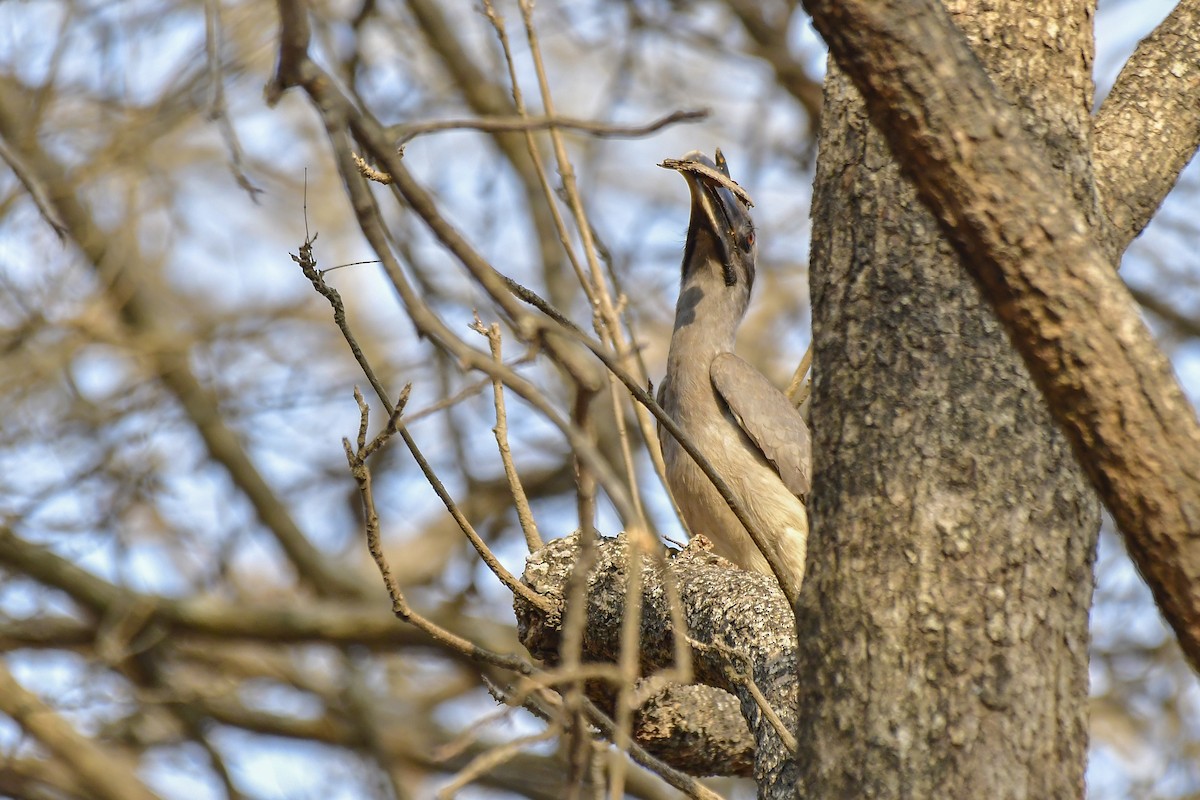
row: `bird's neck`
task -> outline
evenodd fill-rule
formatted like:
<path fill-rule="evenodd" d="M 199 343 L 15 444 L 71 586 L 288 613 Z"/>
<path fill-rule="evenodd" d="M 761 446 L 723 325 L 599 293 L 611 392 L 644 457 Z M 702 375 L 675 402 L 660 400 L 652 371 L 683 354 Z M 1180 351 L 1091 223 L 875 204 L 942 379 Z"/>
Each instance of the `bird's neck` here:
<path fill-rule="evenodd" d="M 676 309 L 675 325 L 672 336 L 670 358 L 679 362 L 677 366 L 686 368 L 687 363 L 695 362 L 698 367 L 706 371 L 713 355 L 733 350 L 738 328 L 745 313 L 749 297 L 748 289 L 741 283 L 731 287 L 724 284 L 723 280 L 708 273 L 683 277 Z"/>

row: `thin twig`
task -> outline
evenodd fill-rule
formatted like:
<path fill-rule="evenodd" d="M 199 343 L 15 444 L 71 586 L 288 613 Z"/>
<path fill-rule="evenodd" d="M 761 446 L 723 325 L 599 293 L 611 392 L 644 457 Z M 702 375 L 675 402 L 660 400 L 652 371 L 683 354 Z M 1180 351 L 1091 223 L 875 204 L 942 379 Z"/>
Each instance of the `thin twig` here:
<path fill-rule="evenodd" d="M 793 754 L 797 752 L 798 744 L 794 735 L 787 727 L 752 677 L 748 674 L 737 671 L 730 667 L 726 671 L 730 678 L 743 684 L 750 693 L 755 702 L 782 741 L 785 748 L 789 753 Z"/>
<path fill-rule="evenodd" d="M 496 116 L 473 119 L 439 120 L 421 123 L 408 123 L 391 127 L 387 132 L 398 137 L 397 146 L 401 148 L 416 137 L 431 133 L 453 130 L 468 129 L 487 132 L 530 131 L 558 128 L 583 132 L 599 138 L 635 138 L 649 135 L 673 124 L 696 122 L 706 118 L 711 114 L 708 109 L 674 111 L 649 123 L 638 125 L 618 125 L 569 117 Z"/>
<path fill-rule="evenodd" d="M 448 397 L 444 397 L 424 407 L 405 416 L 405 423 L 409 425 L 452 407 L 479 394 L 492 383 L 492 378 L 488 377 L 470 383 L 454 394 Z M 527 354 L 526 358 L 531 357 Z"/>
<path fill-rule="evenodd" d="M 615 722 L 612 739 L 618 756 L 610 759 L 610 769 L 609 800 L 621 800 L 624 796 L 626 773 L 626 761 L 623 755 L 632 742 L 632 730 L 634 706 L 634 694 L 639 671 L 643 591 L 642 553 L 647 535 L 638 531 L 631 531 L 627 536 L 629 559 L 626 581 L 626 595 L 621 624 L 618 657 L 618 666 L 621 678 L 616 696 Z"/>
<path fill-rule="evenodd" d="M 577 505 L 579 529 L 586 536 L 595 536 L 596 490 L 595 477 L 589 467 L 577 454 L 574 459 L 575 476 L 577 489 Z M 572 422 L 577 429 L 581 431 L 594 443 L 595 438 L 594 427 L 591 417 L 592 396 L 578 388 L 572 407 Z"/>
<path fill-rule="evenodd" d="M 549 180 L 541 153 L 530 130 L 525 130 L 527 148 L 543 191 L 563 249 L 588 300 L 603 322 L 598 328 L 623 360 L 636 352 L 626 343 L 619 316 L 615 311 L 596 258 L 595 238 L 586 217 L 576 213 L 577 224 L 587 228 L 583 240 L 593 279 L 588 279 L 576 254 Z M 508 68 L 514 103 L 523 118 L 529 118 L 521 91 L 516 68 L 503 19 L 496 11 L 490 0 L 484 0 L 484 11 L 497 33 Z M 642 437 L 661 484 L 666 488 L 665 467 L 647 412 L 635 404 L 634 411 Z M 556 144 L 556 154 L 561 172 L 565 155 L 558 132 L 551 129 L 551 135 Z M 630 484 L 636 508 L 641 508 L 640 484 L 634 479 Z M 579 199 L 577 193 L 568 192 L 567 203 L 574 210 L 582 210 L 578 203 L 572 203 L 571 198 Z M 644 367 L 636 356 L 633 360 L 633 371 L 644 376 Z M 631 456 L 624 462 L 627 475 L 635 472 Z M 543 84 L 543 102 L 548 100 L 548 89 Z M 621 404 L 614 404 L 614 413 L 619 417 Z M 532 43 L 536 53 L 536 35 L 531 32 Z M 629 449 L 627 443 L 622 448 L 623 456 Z M 627 437 L 622 423 L 619 432 Z M 552 103 L 546 109 L 553 111 Z"/>
<path fill-rule="evenodd" d="M 362 232 L 381 259 L 385 271 L 402 300 L 410 318 L 420 332 L 466 367 L 499 378 L 563 433 L 573 451 L 582 456 L 600 478 L 622 519 L 636 520 L 636 512 L 626 490 L 596 448 L 549 403 L 542 392 L 505 365 L 496 365 L 489 355 L 479 352 L 455 336 L 412 286 L 389 248 L 377 202 L 360 177 L 341 134 L 347 124 L 369 148 L 373 156 L 388 165 L 389 172 L 400 179 L 392 186 L 489 293 L 513 320 L 515 325 L 531 338 L 539 336 L 539 321 L 524 314 L 496 272 L 441 215 L 431 197 L 413 179 L 398 159 L 379 144 L 377 124 L 359 114 L 344 97 L 336 94 L 332 80 L 320 79 L 304 84 L 318 107 L 327 109 L 325 120 Z M 584 362 L 549 335 L 541 338 L 548 350 L 580 386 L 588 386 Z M 305 69 L 317 69 L 309 61 Z"/>
<path fill-rule="evenodd" d="M 572 665 L 563 665 L 556 668 L 540 670 L 537 674 L 523 677 L 515 688 L 510 690 L 510 696 L 514 703 L 521 704 L 529 697 L 544 689 L 554 689 L 558 686 L 578 681 L 595 682 L 601 681 L 617 688 L 622 678 L 618 665 L 606 662 L 588 662 Z"/>
<path fill-rule="evenodd" d="M 540 536 L 523 486 L 513 460 L 508 438 L 507 417 L 502 382 L 494 377 L 492 381 L 494 406 L 496 413 L 496 425 L 493 429 L 505 473 L 518 517 L 530 553 L 542 548 L 544 544 Z M 498 322 L 485 328 L 477 315 L 473 328 L 487 338 L 493 359 L 498 363 L 503 363 L 502 354 L 501 331 Z"/>
<path fill-rule="evenodd" d="M 576 456 L 577 507 L 580 526 L 580 552 L 568 582 L 560 654 L 566 671 L 581 674 L 582 656 L 587 614 L 587 578 L 595 561 L 597 534 L 592 525 L 595 504 L 594 487 L 589 471 L 578 469 L 582 461 Z M 584 680 L 580 677 L 568 684 L 564 697 L 564 708 L 570 720 L 568 754 L 567 800 L 577 798 L 582 786 L 584 768 L 590 755 L 583 714 Z M 576 400 L 576 414 L 582 413 L 585 425 L 587 401 Z"/>
<path fill-rule="evenodd" d="M 360 173 L 369 180 L 385 185 L 390 185 L 393 181 L 392 176 L 369 165 L 362 157 L 357 154 L 353 154 L 354 161 Z"/>
<path fill-rule="evenodd" d="M 587 334 L 578 326 L 547 301 L 536 293 L 506 275 L 501 275 L 502 280 L 512 293 L 519 299 L 536 308 L 585 342 L 589 341 Z M 653 446 L 648 445 L 647 450 L 651 455 L 656 471 L 665 488 L 665 472 L 661 468 L 662 456 L 655 436 Z M 686 526 L 683 516 L 673 495 L 667 492 L 678 519 Z M 641 413 L 654 413 L 640 405 L 635 407 L 641 426 Z M 635 503 L 638 503 L 638 498 L 633 498 Z M 631 477 L 629 481 L 634 482 L 635 478 Z M 625 379 L 620 378 L 624 384 Z"/>
<path fill-rule="evenodd" d="M 414 611 L 407 601 L 393 575 L 382 549 L 379 518 L 374 499 L 371 474 L 364 453 L 367 447 L 365 437 L 369 416 L 369 408 L 357 388 L 354 394 L 360 408 L 360 423 L 356 449 L 346 438 L 342 440 L 351 473 L 359 488 L 364 514 L 368 549 L 383 580 L 392 603 L 393 613 L 400 619 L 411 624 L 428 634 L 439 644 L 471 660 L 528 675 L 535 671 L 530 663 L 519 657 L 493 652 L 442 628 Z"/>
<path fill-rule="evenodd" d="M 753 203 L 747 191 L 725 174 L 702 163 L 692 160 L 669 159 L 662 160 L 658 166 L 676 171 L 687 172 L 692 172 L 727 189 L 748 206 L 753 207 Z M 718 162 L 721 160 L 718 150 Z"/>
<path fill-rule="evenodd" d="M 375 762 L 379 773 L 377 784 L 380 797 L 389 797 L 393 800 L 405 800 L 409 798 L 399 766 L 388 750 L 384 735 L 384 729 L 367 674 L 370 662 L 364 654 L 348 652 L 343 656 L 343 669 L 346 678 L 338 697 L 345 704 L 351 723 L 356 728 L 356 735 Z"/>
<path fill-rule="evenodd" d="M 594 327 L 605 334 L 622 359 L 632 352 L 625 342 L 620 323 L 620 314 L 613 310 L 611 298 L 596 265 L 595 238 L 587 218 L 577 214 L 577 224 L 589 227 L 583 240 L 589 263 L 593 271 L 593 280 L 589 281 L 578 260 L 563 218 L 558 209 L 541 154 L 532 135 L 532 128 L 526 128 L 527 147 L 563 248 L 586 296 L 604 321 Z M 645 513 L 620 398 L 611 374 L 608 378 L 613 410 L 627 483 L 638 521 L 648 520 Z M 523 119 L 529 119 L 503 19 L 489 0 L 485 0 L 484 9 L 499 38 L 508 68 L 514 103 Z M 665 467 L 645 411 L 635 405 L 634 412 L 657 474 L 665 488 Z M 556 132 L 552 131 L 561 173 L 563 152 Z M 585 500 L 580 506 L 581 518 L 585 514 L 588 486 L 585 479 L 580 488 Z M 575 330 L 580 330 L 555 309 L 551 316 Z M 519 295 L 523 287 L 505 277 L 506 285 Z M 634 369 L 645 372 L 640 361 L 634 358 Z M 548 91 L 543 85 L 543 101 L 548 100 Z M 536 36 L 532 43 L 536 49 Z"/>
<path fill-rule="evenodd" d="M 727 679 L 734 683 L 739 683 L 746 687 L 759 709 L 780 738 L 787 751 L 793 754 L 797 752 L 798 744 L 794 735 L 787 727 L 755 681 L 753 675 L 753 666 L 751 658 L 747 654 L 739 652 L 719 642 L 705 643 L 691 639 L 692 646 L 698 649 L 710 649 L 721 653 L 727 662 L 725 669 Z M 744 665 L 744 669 L 738 669 L 734 665 L 738 661 Z"/>
<path fill-rule="evenodd" d="M 642 746 L 631 742 L 628 752 L 638 763 L 655 772 L 675 788 L 698 800 L 723 800 L 720 796 L 705 786 L 696 779 L 672 767 L 649 753 Z M 584 705 L 589 721 L 598 728 L 603 735 L 612 740 L 614 733 L 614 721 L 593 703 L 585 698 Z"/>
<path fill-rule="evenodd" d="M 431 754 L 432 759 L 438 762 L 446 762 L 463 754 L 484 735 L 486 728 L 491 724 L 509 717 L 513 714 L 514 708 L 506 705 L 502 705 L 483 717 L 475 720 L 461 731 L 459 735 L 450 741 L 438 746 Z"/>
<path fill-rule="evenodd" d="M 157 796 L 146 787 L 136 774 L 133 764 L 114 753 L 104 749 L 91 739 L 81 734 L 53 708 L 17 682 L 4 663 L 0 660 L 0 711 L 49 750 L 93 797 L 103 800 L 156 800 Z"/>
<path fill-rule="evenodd" d="M 633 370 L 638 371 L 640 366 L 625 338 L 621 319 L 616 311 L 614 301 L 598 257 L 598 252 L 590 223 L 577 184 L 573 165 L 567 153 L 561 131 L 551 127 L 548 131 L 565 194 L 573 216 L 586 259 L 592 288 L 594 325 L 599 334 L 610 341 L 619 359 L 624 363 L 631 363 Z M 543 106 L 548 116 L 554 116 L 556 111 L 533 19 L 533 9 L 531 0 L 518 0 L 534 66 Z M 649 423 L 649 416 L 635 405 L 634 409 L 645 444 L 657 468 L 661 459 L 656 436 Z M 631 488 L 636 495 L 641 489 L 636 481 Z M 665 487 L 665 462 L 660 475 Z M 627 466 L 627 471 L 634 471 L 631 461 Z M 618 405 L 613 413 L 621 413 Z"/>
<path fill-rule="evenodd" d="M 454 796 L 457 791 L 473 781 L 481 775 L 507 762 L 519 754 L 521 750 L 532 745 L 555 738 L 561 732 L 554 726 L 550 726 L 539 733 L 517 738 L 492 748 L 477 756 L 459 771 L 449 783 L 439 790 L 436 796 L 439 800 L 445 800 Z"/>
<path fill-rule="evenodd" d="M 527 149 L 546 202 L 546 207 L 551 216 L 562 248 L 590 304 L 595 305 L 597 300 L 572 244 L 570 235 L 557 205 L 540 149 L 531 129 L 524 130 Z M 496 31 L 508 69 L 512 96 L 520 117 L 530 119 L 518 78 L 518 73 L 503 18 L 496 10 L 492 0 L 483 0 L 484 13 Z"/>
<path fill-rule="evenodd" d="M 624 339 L 621 321 L 600 265 L 592 230 L 575 179 L 575 175 L 560 132 L 552 127 L 549 132 L 563 188 L 576 223 L 589 269 L 595 330 L 614 344 L 618 360 L 629 362 L 631 351 Z M 627 681 L 619 691 L 615 740 L 621 747 L 629 742 L 632 715 L 629 693 L 636 677 L 641 604 L 640 537 L 635 536 L 633 551 L 638 554 L 628 576 L 627 618 L 623 627 L 622 647 L 618 658 Z M 520 0 L 520 6 L 544 108 L 550 117 L 556 113 L 532 17 L 532 7 L 529 0 Z M 615 391 L 615 383 L 610 383 L 614 391 L 613 410 L 622 444 L 622 453 L 635 498 L 639 493 L 620 400 Z M 580 494 L 581 537 L 585 550 L 591 539 L 587 503 L 587 474 L 580 473 Z M 610 797 L 621 797 L 624 789 L 624 758 L 613 763 Z M 648 417 L 634 406 L 648 451 L 654 454 L 658 440 L 650 431 Z M 586 414 L 589 400 L 581 391 L 576 400 L 577 415 Z M 571 582 L 576 582 L 580 570 L 577 566 Z M 498 18 L 492 10 L 488 12 L 495 22 Z M 512 77 L 514 88 L 517 84 L 515 72 Z M 635 370 L 640 365 L 632 358 Z M 572 758 L 572 769 L 577 765 Z"/>
<path fill-rule="evenodd" d="M 720 796 L 707 788 L 697 779 L 678 770 L 650 754 L 639 744 L 632 742 L 627 752 L 639 764 L 658 775 L 674 788 L 697 800 L 723 800 Z M 509 692 L 485 677 L 485 683 L 496 698 L 510 705 L 520 705 L 537 717 L 552 723 L 559 718 L 554 712 L 563 712 L 563 699 L 547 690 L 542 690 L 517 703 Z M 590 737 L 590 726 L 594 726 L 609 741 L 613 739 L 614 721 L 589 699 L 583 698 L 584 718 L 581 722 Z M 564 720 L 567 724 L 571 724 L 571 720 Z"/>
<path fill-rule="evenodd" d="M 535 592 L 512 575 L 502 564 L 479 535 L 453 499 L 426 459 L 406 427 L 401 425 L 398 432 L 428 482 L 485 564 L 514 595 L 519 595 L 527 602 L 545 612 L 554 607 L 551 601 Z"/>
<path fill-rule="evenodd" d="M 339 292 L 327 284 L 324 277 L 325 271 L 318 270 L 313 247 L 319 233 L 306 238 L 298 253 L 291 255 L 292 260 L 299 265 L 305 277 L 309 279 L 316 291 L 328 300 L 333 310 L 334 321 L 347 343 L 357 363 L 389 415 L 393 413 L 394 407 L 387 391 L 371 366 L 356 338 L 349 327 L 344 305 Z"/>
<path fill-rule="evenodd" d="M 17 178 L 25 188 L 42 217 L 51 227 L 60 240 L 65 241 L 68 229 L 55 206 L 48 189 L 37 174 L 24 160 L 21 155 L 9 146 L 6 140 L 0 139 L 0 159 L 7 163 Z"/>
<path fill-rule="evenodd" d="M 618 380 L 609 372 L 607 378 L 619 446 L 620 446 L 626 481 L 631 486 L 638 487 L 637 472 L 626 422 L 623 399 L 618 387 Z M 631 497 L 639 519 L 649 519 L 645 512 L 640 491 L 631 491 Z"/>
<path fill-rule="evenodd" d="M 205 0 L 206 50 L 210 94 L 207 118 L 217 124 L 230 155 L 230 167 L 236 182 L 256 204 L 263 191 L 250 180 L 245 168 L 245 156 L 225 102 L 220 56 L 220 17 L 219 0 Z"/>
<path fill-rule="evenodd" d="M 811 366 L 813 354 L 813 344 L 810 342 L 790 381 L 785 394 L 793 406 L 799 407 L 807 400 L 811 390 L 811 380 L 805 380 Z"/>
<path fill-rule="evenodd" d="M 239 791 L 228 766 L 218 747 L 214 744 L 206 726 L 207 721 L 191 703 L 163 703 L 164 708 L 169 711 L 186 732 L 189 738 L 199 744 L 206 754 L 209 764 L 216 774 L 225 793 L 226 800 L 245 800 L 245 795 Z M 139 696 L 154 696 L 140 686 L 138 692 Z M 161 703 L 161 698 L 153 698 L 150 702 Z M 156 682 L 156 689 L 161 693 L 163 688 Z"/>
<path fill-rule="evenodd" d="M 594 526 L 596 500 L 594 476 L 577 455 L 574 460 L 576 473 L 576 495 L 581 545 L 581 555 L 573 571 L 568 585 L 566 618 L 563 631 L 564 661 L 567 670 L 580 672 L 587 614 L 587 578 L 594 560 L 597 535 Z M 585 769 L 591 762 L 592 753 L 583 719 L 584 680 L 580 677 L 568 685 L 564 698 L 564 705 L 572 720 L 572 737 L 569 745 L 567 799 L 574 800 L 580 795 L 584 783 Z M 572 415 L 573 423 L 590 437 L 594 435 L 590 425 L 590 395 L 580 390 L 576 394 Z"/>
<path fill-rule="evenodd" d="M 599 301 L 600 317 L 612 336 L 619 335 L 620 328 L 594 242 L 592 231 L 577 185 L 573 165 L 567 153 L 561 133 L 556 128 L 549 128 L 549 134 L 562 183 L 583 247 L 589 270 L 589 276 L 595 299 Z M 533 9 L 530 0 L 519 0 L 520 7 L 543 106 L 550 117 L 555 115 L 555 106 L 541 53 L 540 44 L 532 18 Z"/>
<path fill-rule="evenodd" d="M 393 407 L 386 391 L 367 359 L 349 326 L 343 303 L 337 290 L 326 284 L 322 273 L 317 270 L 312 245 L 315 240 L 315 235 L 301 246 L 299 255 L 291 256 L 317 291 L 329 301 L 333 309 L 335 323 L 343 335 L 360 367 L 388 412 L 390 417 L 388 429 L 399 433 L 422 472 L 457 524 L 492 572 L 515 594 L 519 594 L 534 606 L 544 611 L 549 610 L 549 601 L 537 594 L 521 583 L 501 564 L 467 519 L 426 460 L 407 428 L 398 418 L 397 410 L 402 406 Z M 361 457 L 370 455 L 372 448 Z M 360 451 L 365 447 L 360 442 Z"/>
<path fill-rule="evenodd" d="M 600 478 L 623 519 L 636 521 L 636 511 L 628 498 L 628 488 L 619 481 L 595 446 L 548 402 L 543 392 L 505 366 L 496 365 L 488 355 L 470 347 L 451 331 L 415 290 L 391 253 L 378 206 L 370 192 L 359 182 L 347 180 L 357 211 L 361 211 L 360 227 L 380 256 L 387 274 L 403 300 L 411 319 L 421 333 L 442 348 L 465 368 L 473 368 L 490 375 L 500 375 L 507 386 L 540 412 L 564 434 L 574 451 L 584 459 Z M 432 196 L 416 181 L 399 159 L 379 146 L 377 122 L 357 114 L 349 120 L 350 128 L 387 167 L 396 180 L 393 187 L 401 201 L 412 207 L 436 236 L 460 261 L 512 321 L 522 340 L 539 343 L 583 391 L 595 391 L 599 384 L 593 365 L 563 339 L 541 325 L 538 320 L 527 315 L 502 282 L 498 272 L 479 254 L 440 212 Z M 319 102 L 332 101 L 324 94 L 329 88 L 323 80 L 311 85 Z M 335 138 L 335 146 L 344 175 L 358 175 L 342 161 L 347 155 Z M 346 107 L 342 111 L 355 114 L 354 108 Z"/>

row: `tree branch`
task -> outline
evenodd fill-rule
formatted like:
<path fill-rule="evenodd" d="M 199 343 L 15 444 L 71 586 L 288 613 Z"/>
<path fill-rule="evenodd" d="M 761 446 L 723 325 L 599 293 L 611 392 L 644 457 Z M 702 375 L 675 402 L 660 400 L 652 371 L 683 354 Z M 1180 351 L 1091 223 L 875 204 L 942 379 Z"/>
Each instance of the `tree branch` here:
<path fill-rule="evenodd" d="M 767 716 L 763 714 L 749 682 L 732 673 L 745 671 L 788 729 L 796 729 L 795 629 L 790 606 L 777 585 L 768 576 L 743 572 L 694 544 L 660 567 L 641 561 L 643 587 L 640 653 L 643 674 L 673 666 L 675 632 L 664 585 L 669 578 L 678 584 L 698 682 L 734 695 L 756 743 L 754 776 L 765 796 L 785 796 L 795 782 L 795 763 Z M 517 598 L 515 604 L 520 640 L 536 656 L 553 663 L 558 659 L 568 581 L 577 561 L 578 534 L 554 541 L 528 558 L 523 579 L 540 594 L 554 601 L 556 610 L 546 615 Z M 583 656 L 594 662 L 613 663 L 618 659 L 630 555 L 633 549 L 624 535 L 597 543 L 595 565 L 587 577 L 587 622 L 584 629 Z M 688 770 L 702 772 L 735 758 L 744 758 L 744 750 L 692 754 Z M 703 717 L 720 707 L 716 704 L 690 713 L 695 730 L 728 731 L 728 716 Z M 720 746 L 722 735 L 705 735 L 704 740 L 712 747 Z M 688 693 L 691 701 L 703 695 Z"/>
<path fill-rule="evenodd" d="M 43 547 L 31 543 L 0 526 L 0 565 L 64 592 L 94 616 L 101 618 L 135 608 L 143 613 L 143 627 L 155 622 L 179 634 L 221 639 L 280 643 L 322 642 L 348 645 L 356 644 L 374 648 L 425 647 L 433 643 L 429 637 L 398 622 L 383 603 L 374 601 L 353 603 L 332 601 L 311 602 L 299 611 L 293 602 L 276 604 L 233 602 L 212 598 L 170 598 L 146 594 L 113 584 Z M 12 622 L 0 627 L 0 650 L 10 640 L 23 646 L 38 646 L 48 641 L 70 644 L 87 635 L 73 619 L 53 617 L 39 622 L 37 631 Z M 94 631 L 85 643 L 92 642 Z"/>
<path fill-rule="evenodd" d="M 1096 116 L 1092 151 L 1098 191 L 1111 228 L 1106 246 L 1114 259 L 1145 227 L 1200 145 L 1200 0 L 1182 0 L 1150 36 L 1142 41 L 1125 65 Z"/>
<path fill-rule="evenodd" d="M 1086 215 L 1073 203 L 1070 187 L 1023 130 L 1016 113 L 989 79 L 967 42 L 937 0 L 808 0 L 806 5 L 839 66 L 849 74 L 866 101 L 875 124 L 998 314 L 1089 476 L 1125 536 L 1128 548 L 1193 666 L 1200 666 L 1200 539 L 1193 534 L 1200 528 L 1200 427 L 1166 360 L 1139 318 L 1136 307 L 1098 242 Z"/>
<path fill-rule="evenodd" d="M 0 711 L 9 717 L 71 768 L 81 785 L 87 786 L 91 794 L 101 800 L 153 800 L 157 797 L 138 778 L 129 759 L 104 750 L 74 729 L 64 718 L 17 682 L 4 664 L 0 662 Z"/>
<path fill-rule="evenodd" d="M 755 746 L 736 699 L 725 691 L 701 684 L 686 685 L 671 685 L 647 698 L 636 710 L 634 737 L 647 751 L 679 769 L 694 775 L 731 775 L 753 777 Z"/>
<path fill-rule="evenodd" d="M 397 136 L 398 146 L 402 148 L 416 137 L 432 133 L 462 130 L 474 130 L 488 132 L 518 132 L 559 128 L 577 131 L 599 138 L 637 138 L 645 136 L 677 123 L 697 122 L 708 117 L 710 113 L 706 108 L 671 112 L 648 123 L 637 125 L 622 125 L 562 116 L 555 117 L 547 116 L 532 117 L 510 116 L 497 116 L 474 119 L 450 119 L 436 120 L 420 123 L 404 123 L 390 127 L 386 132 Z"/>

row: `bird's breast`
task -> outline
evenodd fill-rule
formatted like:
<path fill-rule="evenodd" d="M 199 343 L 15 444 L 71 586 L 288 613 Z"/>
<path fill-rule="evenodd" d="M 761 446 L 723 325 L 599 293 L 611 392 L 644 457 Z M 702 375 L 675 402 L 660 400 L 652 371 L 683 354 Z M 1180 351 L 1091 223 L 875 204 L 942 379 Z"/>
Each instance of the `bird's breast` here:
<path fill-rule="evenodd" d="M 797 540 L 791 548 L 802 561 L 808 520 L 802 503 L 787 490 L 779 476 L 746 435 L 718 397 L 709 378 L 707 364 L 691 364 L 689 369 L 675 371 L 665 386 L 662 400 L 665 411 L 717 471 L 757 528 L 772 535 Z M 702 534 L 711 540 L 717 553 L 743 568 L 770 574 L 769 566 L 753 540 L 711 481 L 673 436 L 664 430 L 660 434 L 668 484 L 692 535 Z"/>

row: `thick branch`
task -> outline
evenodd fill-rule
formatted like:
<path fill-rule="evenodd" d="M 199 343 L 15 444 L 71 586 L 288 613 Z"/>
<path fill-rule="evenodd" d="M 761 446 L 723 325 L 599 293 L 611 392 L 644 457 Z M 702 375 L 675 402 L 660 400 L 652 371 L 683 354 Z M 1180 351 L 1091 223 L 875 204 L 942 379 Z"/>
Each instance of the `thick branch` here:
<path fill-rule="evenodd" d="M 1143 40 L 1125 65 L 1096 117 L 1093 144 L 1093 158 L 1098 192 L 1111 226 L 1110 256 L 1120 253 L 1145 227 L 1200 145 L 1200 0 L 1182 0 L 1152 34 Z"/>
<path fill-rule="evenodd" d="M 1099 245 L 1084 213 L 1072 203 L 1070 187 L 1023 131 L 1015 110 L 1005 102 L 938 0 L 809 0 L 806 5 L 833 55 L 863 95 L 874 122 L 997 312 L 1093 483 L 1126 537 L 1128 548 L 1193 665 L 1200 665 L 1200 538 L 1193 535 L 1200 527 L 1200 429 L 1167 361 L 1138 317 L 1137 309 Z"/>
<path fill-rule="evenodd" d="M 756 746 L 748 730 L 737 699 L 725 691 L 701 684 L 686 685 L 671 685 L 647 698 L 636 710 L 634 720 L 634 739 L 650 753 L 683 771 L 695 775 L 731 775 L 752 778 Z"/>
<path fill-rule="evenodd" d="M 790 731 L 796 725 L 795 629 L 790 607 L 776 584 L 767 576 L 743 572 L 695 545 L 665 563 L 669 576 L 645 558 L 642 563 L 643 597 L 641 636 L 641 661 L 644 674 L 672 666 L 674 634 L 665 582 L 670 579 L 679 587 L 697 681 L 735 696 L 756 743 L 755 778 L 760 788 L 760 797 L 785 796 L 795 781 L 795 764 L 754 695 L 759 690 Z M 532 653 L 548 661 L 556 662 L 562 628 L 562 609 L 570 575 L 577 561 L 578 539 L 575 535 L 554 541 L 529 557 L 523 579 L 541 595 L 553 600 L 556 611 L 546 615 L 517 599 L 515 605 L 521 641 Z M 583 646 L 585 658 L 594 662 L 614 663 L 618 655 L 630 550 L 625 536 L 599 543 L 596 565 L 588 577 L 588 607 Z M 732 757 L 732 753 L 713 752 L 705 759 L 693 752 L 690 769 L 703 771 Z M 701 727 L 727 730 L 728 716 L 720 716 Z M 644 713 L 641 726 L 652 724 Z M 708 735 L 706 741 L 716 743 L 719 737 Z M 701 718 L 697 708 L 693 721 Z"/>

